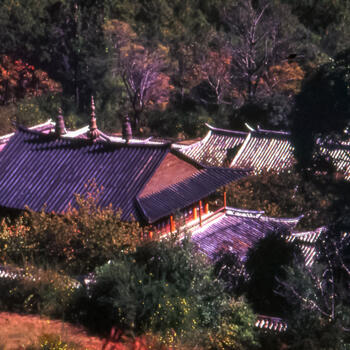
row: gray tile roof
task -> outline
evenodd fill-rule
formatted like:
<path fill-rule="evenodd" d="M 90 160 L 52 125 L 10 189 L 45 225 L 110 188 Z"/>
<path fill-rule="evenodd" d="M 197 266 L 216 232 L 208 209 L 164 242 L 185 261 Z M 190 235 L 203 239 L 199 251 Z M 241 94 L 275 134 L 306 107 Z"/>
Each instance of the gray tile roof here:
<path fill-rule="evenodd" d="M 66 211 L 70 205 L 75 205 L 75 194 L 84 195 L 87 191 L 86 184 L 93 179 L 103 190 L 97 202 L 102 207 L 110 205 L 115 209 L 122 209 L 122 220 L 128 220 L 132 217 L 139 221 L 153 222 L 206 197 L 222 186 L 250 174 L 249 170 L 227 169 L 208 167 L 196 163 L 186 156 L 171 149 L 170 144 L 142 142 L 133 143 L 115 142 L 100 139 L 95 142 L 77 137 L 58 137 L 54 134 L 45 134 L 41 132 L 20 128 L 0 153 L 0 206 L 12 209 L 24 210 L 27 206 L 32 210 L 39 211 L 43 209 L 60 213 Z M 174 171 L 181 173 L 185 164 L 195 164 L 194 173 L 160 190 L 155 189 L 152 194 L 146 197 L 141 196 L 142 191 L 170 153 L 179 160 L 177 167 L 168 171 L 166 165 L 162 171 L 169 172 L 168 177 L 174 177 Z"/>
<path fill-rule="evenodd" d="M 306 266 L 311 266 L 315 259 L 317 253 L 316 249 L 315 244 L 324 230 L 324 227 L 321 227 L 313 231 L 301 232 L 294 232 L 289 236 L 285 239 L 290 242 L 296 242 L 300 243 L 301 250 L 304 257 Z"/>
<path fill-rule="evenodd" d="M 137 198 L 139 204 L 145 217 L 147 218 L 149 223 L 152 223 L 175 212 L 176 209 L 180 209 L 190 205 L 208 196 L 213 193 L 219 188 L 244 177 L 250 174 L 250 170 L 207 167 L 204 167 L 190 177 L 184 180 L 155 193 L 143 197 L 141 196 Z"/>
<path fill-rule="evenodd" d="M 215 128 L 207 124 L 205 125 L 210 129 L 204 139 L 191 145 L 179 147 L 179 150 L 191 158 L 198 162 L 214 166 L 224 166 L 228 155 L 230 158 L 230 152 L 234 153 L 238 151 L 239 146 L 243 143 L 247 135 L 246 132 L 228 130 Z"/>
<path fill-rule="evenodd" d="M 350 141 L 342 141 L 341 143 L 333 144 L 329 143 L 323 147 L 321 147 L 321 153 L 330 157 L 336 169 L 344 174 L 346 180 L 350 180 Z"/>
<path fill-rule="evenodd" d="M 70 205 L 75 203 L 75 194 L 85 194 L 87 190 L 85 184 L 94 179 L 97 185 L 103 187 L 103 191 L 98 203 L 103 207 L 112 204 L 113 208 L 122 210 L 122 219 L 127 220 L 132 216 L 137 220 L 144 219 L 136 203 L 136 197 L 145 184 L 150 178 L 170 149 L 169 145 L 129 145 L 99 141 L 93 143 L 82 139 L 74 138 L 58 138 L 54 135 L 42 133 L 25 129 L 19 129 L 0 154 L 0 206 L 22 210 L 27 206 L 32 210 L 39 211 L 45 206 L 46 211 L 64 212 Z"/>
<path fill-rule="evenodd" d="M 267 234 L 273 231 L 290 232 L 297 224 L 301 217 L 293 218 L 273 218 L 264 216 L 262 211 L 251 211 L 232 208 L 227 207 L 225 212 L 220 215 L 215 219 L 192 231 L 192 239 L 197 245 L 199 250 L 211 258 L 213 258 L 214 254 L 222 248 L 227 248 L 233 251 L 243 259 L 249 249 L 256 242 Z"/>
<path fill-rule="evenodd" d="M 207 124 L 209 130 L 205 138 L 189 146 L 175 145 L 176 148 L 198 162 L 209 164 L 216 166 L 229 166 L 234 168 L 252 168 L 255 173 L 259 173 L 264 170 L 280 171 L 291 167 L 294 163 L 293 147 L 290 141 L 290 133 L 286 132 L 267 130 L 261 129 L 253 130 L 248 133 L 237 131 L 215 128 Z M 340 143 L 328 143 L 320 147 L 321 153 L 330 156 L 336 169 L 345 174 L 345 179 L 350 180 L 350 141 L 343 141 Z M 226 160 L 231 160 L 228 165 Z"/>
<path fill-rule="evenodd" d="M 258 129 L 260 130 L 250 132 L 236 155 L 229 166 L 234 167 L 249 167 L 253 168 L 255 173 L 259 173 L 264 170 L 267 171 L 271 170 L 278 171 L 291 167 L 294 161 L 293 152 L 293 148 L 290 141 L 290 133 L 282 132 Z"/>

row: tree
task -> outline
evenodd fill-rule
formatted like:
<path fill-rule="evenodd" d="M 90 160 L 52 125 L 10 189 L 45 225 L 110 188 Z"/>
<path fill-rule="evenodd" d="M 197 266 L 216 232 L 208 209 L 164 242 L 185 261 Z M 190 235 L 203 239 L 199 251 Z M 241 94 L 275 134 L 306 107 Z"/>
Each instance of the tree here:
<path fill-rule="evenodd" d="M 298 173 L 290 169 L 279 173 L 269 172 L 243 179 L 234 184 L 236 185 L 227 187 L 227 197 L 228 205 L 239 208 L 258 210 L 264 210 L 266 215 L 274 217 L 297 217 L 303 215 L 298 225 L 298 229 L 312 230 L 318 227 L 330 224 L 340 213 L 345 213 L 347 209 L 345 203 L 347 200 L 348 184 L 344 181 L 337 181 L 321 176 L 319 176 L 311 180 L 306 180 Z"/>
<path fill-rule="evenodd" d="M 163 109 L 169 101 L 170 93 L 172 87 L 170 84 L 170 78 L 166 73 L 166 50 L 160 48 L 152 52 L 138 43 L 136 35 L 128 24 L 116 20 L 108 21 L 104 28 L 105 32 L 111 46 L 113 63 L 112 64 L 112 71 L 115 79 L 121 79 L 126 95 L 124 109 L 131 111 L 132 115 L 133 126 L 136 132 L 140 126 L 140 120 L 146 110 L 151 110 L 157 108 Z"/>
<path fill-rule="evenodd" d="M 198 74 L 201 80 L 200 84 L 196 86 L 195 90 L 197 91 L 197 98 L 201 104 L 212 104 L 216 105 L 227 104 L 232 104 L 232 97 L 233 93 L 231 83 L 231 74 L 230 70 L 231 66 L 231 56 L 228 50 L 223 47 L 216 51 L 209 51 L 206 56 L 204 54 L 198 67 Z"/>
<path fill-rule="evenodd" d="M 315 263 L 309 267 L 300 263 L 286 269 L 287 277 L 284 281 L 279 280 L 278 293 L 285 298 L 293 305 L 293 312 L 286 316 L 291 327 L 287 335 L 291 343 L 300 346 L 308 341 L 316 347 L 338 349 L 342 349 L 350 344 L 350 319 L 349 288 L 350 284 L 349 235 L 344 233 L 345 227 L 347 232 L 349 227 L 347 218 L 346 221 L 332 225 L 326 230 L 316 244 L 317 255 Z"/>
<path fill-rule="evenodd" d="M 34 0 L 26 1 L 20 0 L 15 3 L 9 0 L 5 0 L 0 6 L 0 11 L 2 15 L 0 22 L 0 37 L 2 44 L 2 53 L 10 56 L 16 59 L 20 58 L 32 65 L 48 73 L 49 77 L 61 83 L 64 95 L 74 96 L 75 108 L 80 112 L 87 108 L 92 93 L 98 88 L 101 78 L 105 76 L 105 59 L 106 53 L 102 27 L 104 19 L 104 3 L 92 0 L 86 1 L 77 0 L 72 2 L 49 0 Z"/>
<path fill-rule="evenodd" d="M 308 169 L 312 172 L 316 172 L 319 165 L 316 160 L 324 158 L 320 151 L 322 147 L 327 147 L 327 143 L 340 144 L 349 137 L 344 132 L 349 125 L 350 100 L 349 97 L 349 76 L 350 51 L 345 51 L 330 62 L 322 66 L 304 82 L 301 91 L 296 98 L 296 102 L 293 110 L 290 116 L 291 124 L 291 137 L 295 150 L 294 152 L 299 168 L 305 171 Z"/>
<path fill-rule="evenodd" d="M 158 52 L 150 53 L 147 49 L 141 52 L 137 50 L 133 50 L 132 52 L 129 52 L 128 56 L 122 59 L 122 68 L 121 75 L 129 98 L 129 102 L 133 112 L 133 122 L 136 131 L 139 125 L 142 113 L 148 108 L 149 109 L 155 106 L 160 106 L 168 103 L 171 87 L 169 82 L 170 78 L 165 74 L 163 72 L 165 68 L 165 62 Z"/>
<path fill-rule="evenodd" d="M 214 258 L 214 275 L 223 281 L 225 286 L 225 291 L 232 296 L 238 297 L 242 295 L 244 290 L 245 284 L 245 277 L 246 277 L 244 264 L 240 258 L 233 252 L 226 249 L 222 249 L 215 253 Z"/>
<path fill-rule="evenodd" d="M 251 0 L 239 0 L 236 5 L 230 8 L 225 8 L 224 14 L 226 23 L 229 29 L 229 42 L 232 52 L 232 74 L 233 84 L 241 93 L 238 104 L 244 103 L 258 97 L 270 94 L 264 87 L 265 84 L 270 86 L 271 76 L 274 76 L 272 68 L 288 59 L 290 54 L 297 54 L 300 49 L 298 50 L 295 40 L 287 36 L 282 23 L 282 18 L 285 19 L 288 15 L 288 9 L 284 7 L 273 7 L 270 2 L 264 1 L 259 1 L 255 3 Z"/>
<path fill-rule="evenodd" d="M 227 348 L 223 344 L 235 344 L 239 349 L 254 344 L 256 340 L 254 329 L 254 316 L 251 310 L 244 302 L 231 299 L 224 293 L 221 282 L 213 278 L 211 265 L 202 255 L 193 250 L 193 245 L 186 239 L 178 243 L 174 239 L 150 242 L 139 246 L 135 253 L 115 260 L 101 267 L 96 270 L 96 279 L 89 285 L 88 289 L 83 288 L 78 291 L 76 302 L 72 305 L 77 307 L 77 317 L 90 328 L 97 327 L 101 331 L 108 332 L 111 327 L 124 331 L 132 331 L 137 334 L 148 332 L 159 334 L 163 342 L 172 345 L 178 344 L 181 340 L 192 346 L 216 345 L 221 350 Z"/>
<path fill-rule="evenodd" d="M 290 307 L 283 297 L 275 293 L 278 285 L 277 279 L 281 281 L 285 280 L 286 276 L 285 268 L 292 265 L 296 259 L 301 259 L 301 253 L 294 244 L 287 242 L 283 236 L 284 232 L 272 232 L 265 237 L 259 240 L 253 247 L 248 250 L 245 267 L 249 277 L 247 284 L 247 298 L 252 304 L 255 311 L 264 314 L 282 316 L 288 312 Z"/>
<path fill-rule="evenodd" d="M 20 59 L 16 60 L 11 59 L 9 56 L 2 56 L 0 59 L 0 104 L 7 104 L 11 102 L 17 102 L 25 97 L 33 97 L 40 96 L 46 93 L 50 93 L 54 94 L 62 91 L 60 86 L 61 85 L 49 78 L 46 72 L 40 70 L 36 70 L 35 67 L 24 62 Z"/>

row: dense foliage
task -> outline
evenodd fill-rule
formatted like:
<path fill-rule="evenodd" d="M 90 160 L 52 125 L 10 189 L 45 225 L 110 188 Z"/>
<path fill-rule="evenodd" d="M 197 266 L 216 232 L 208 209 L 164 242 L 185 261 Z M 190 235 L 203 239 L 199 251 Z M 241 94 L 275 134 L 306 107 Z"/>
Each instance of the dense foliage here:
<path fill-rule="evenodd" d="M 138 246 L 134 252 L 120 254 L 106 264 L 95 269 L 94 273 L 88 276 L 88 280 L 80 281 L 52 270 L 41 270 L 28 266 L 24 269 L 11 269 L 17 278 L 0 278 L 1 309 L 10 311 L 38 313 L 54 317 L 78 321 L 91 330 L 106 336 L 113 330 L 121 334 L 140 335 L 144 334 L 155 335 L 160 343 L 174 345 L 183 343 L 213 349 L 226 349 L 232 347 L 243 349 L 249 348 L 257 344 L 257 337 L 255 327 L 255 316 L 247 304 L 242 300 L 235 300 L 225 293 L 221 281 L 215 278 L 211 263 L 202 255 L 196 252 L 193 245 L 186 239 L 179 243 L 174 239 L 146 242 Z"/>
<path fill-rule="evenodd" d="M 128 113 L 132 119 L 136 133 L 160 133 L 164 136 L 195 135 L 201 132 L 200 122 L 209 121 L 219 126 L 243 128 L 243 122 L 263 123 L 265 127 L 288 127 L 290 123 L 288 116 L 293 107 L 296 94 L 300 91 L 300 85 L 313 69 L 333 58 L 348 46 L 349 1 L 298 1 L 238 0 L 227 2 L 221 0 L 185 1 L 153 0 L 149 1 L 81 0 L 3 0 L 0 5 L 0 95 L 1 101 L 0 115 L 5 118 L 7 105 L 20 102 L 33 103 L 39 108 L 37 116 L 54 115 L 59 103 L 73 124 L 86 122 L 91 94 L 95 95 L 99 126 L 112 131 L 120 128 L 120 118 Z M 15 108 L 10 117 L 24 124 L 34 123 L 36 118 L 19 118 L 19 109 Z M 46 96 L 46 103 L 39 103 L 33 96 Z M 161 112 L 162 121 L 157 120 Z M 12 128 L 7 121 L 7 129 Z"/>
<path fill-rule="evenodd" d="M 318 227 L 330 224 L 347 213 L 349 200 L 349 182 L 342 179 L 337 179 L 332 176 L 317 175 L 306 179 L 299 173 L 291 169 L 279 173 L 273 172 L 267 172 L 246 178 L 235 183 L 227 188 L 227 202 L 229 206 L 251 210 L 263 210 L 267 216 L 278 217 L 302 217 L 298 225 L 297 230 L 312 230 Z"/>
<path fill-rule="evenodd" d="M 64 215 L 54 214 L 47 214 L 44 210 L 39 213 L 32 211 L 25 212 L 24 217 L 20 217 L 11 224 L 3 220 L 0 233 L 0 242 L 1 252 L 0 263 L 5 264 L 16 264 L 20 266 L 24 266 L 29 263 L 38 266 L 49 266 L 53 268 L 62 269 L 67 272 L 75 274 L 85 274 L 92 271 L 98 266 L 102 265 L 120 254 L 133 250 L 141 241 L 143 232 L 136 222 L 120 222 L 120 213 L 114 211 L 111 207 L 102 209 L 97 206 L 96 201 L 97 191 L 89 193 L 86 197 L 76 196 L 77 208 L 70 208 Z"/>
<path fill-rule="evenodd" d="M 211 265 L 199 254 L 193 251 L 193 246 L 186 239 L 180 243 L 164 240 L 160 242 L 151 242 L 137 248 L 136 252 L 121 260 L 114 261 L 96 270 L 96 282 L 87 288 L 79 291 L 75 304 L 79 309 L 79 320 L 92 328 L 103 330 L 109 329 L 113 326 L 124 331 L 129 330 L 138 333 L 150 332 L 159 333 L 166 343 L 173 343 L 180 340 L 196 344 L 200 344 L 220 349 L 227 348 L 223 344 L 234 344 L 238 347 L 250 346 L 255 343 L 254 326 L 254 316 L 246 304 L 232 300 L 224 293 L 222 284 L 214 278 Z M 203 340 L 192 338 L 195 333 Z"/>
<path fill-rule="evenodd" d="M 339 177 L 319 149 L 330 145 L 347 146 L 349 122 L 349 52 L 350 0 L 134 0 L 2 0 L 0 6 L 0 130 L 4 133 L 13 130 L 12 122 L 29 125 L 54 117 L 59 106 L 63 108 L 67 126 L 76 127 L 88 121 L 90 95 L 95 95 L 98 126 L 109 131 L 119 131 L 122 116 L 129 115 L 136 133 L 176 137 L 200 136 L 205 121 L 220 127 L 243 129 L 245 124 L 291 130 L 298 173 L 291 169 L 280 174 L 268 173 L 241 180 L 228 188 L 228 204 L 234 207 L 262 210 L 268 215 L 278 217 L 304 216 L 298 229 L 328 228 L 319 243 L 317 259 L 312 267 L 306 267 L 279 241 L 261 241 L 250 251 L 246 267 L 236 256 L 226 252 L 219 253 L 212 268 L 185 242 L 178 245 L 167 242 L 141 244 L 142 231 L 136 223 L 121 223 L 111 208 L 98 209 L 93 197 L 77 198 L 78 208 L 72 208 L 64 215 L 28 212 L 16 221 L 2 221 L 0 235 L 0 263 L 20 265 L 27 275 L 21 280 L 0 280 L 1 308 L 41 313 L 61 317 L 65 314 L 107 332 L 111 326 L 138 333 L 155 331 L 166 342 L 199 337 L 204 347 L 216 349 L 245 349 L 255 344 L 254 317 L 248 305 L 231 297 L 247 294 L 256 311 L 283 313 L 289 324 L 288 332 L 276 337 L 277 349 L 287 345 L 292 349 L 344 349 L 349 343 L 349 309 L 348 212 L 350 208 L 349 185 Z M 83 286 L 76 290 L 72 304 L 71 276 L 92 271 L 96 274 L 89 287 Z"/>

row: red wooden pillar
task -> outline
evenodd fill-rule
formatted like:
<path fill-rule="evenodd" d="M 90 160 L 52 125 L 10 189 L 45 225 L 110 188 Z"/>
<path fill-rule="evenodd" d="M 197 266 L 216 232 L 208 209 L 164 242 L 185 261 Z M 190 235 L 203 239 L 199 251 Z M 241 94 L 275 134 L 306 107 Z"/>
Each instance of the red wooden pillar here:
<path fill-rule="evenodd" d="M 208 214 L 209 210 L 209 203 L 207 202 L 205 203 L 204 212 L 206 214 Z"/>
<path fill-rule="evenodd" d="M 223 201 L 224 203 L 223 202 L 225 209 L 227 204 L 226 195 L 226 188 L 224 188 L 223 199 Z"/>
<path fill-rule="evenodd" d="M 172 214 L 170 217 L 170 232 L 172 232 L 170 233 L 175 232 L 175 224 L 174 219 Z"/>
<path fill-rule="evenodd" d="M 193 220 L 196 220 L 197 218 L 197 209 L 195 205 L 193 208 Z"/>
<path fill-rule="evenodd" d="M 202 226 L 202 202 L 200 199 L 199 204 L 199 218 L 200 226 Z"/>

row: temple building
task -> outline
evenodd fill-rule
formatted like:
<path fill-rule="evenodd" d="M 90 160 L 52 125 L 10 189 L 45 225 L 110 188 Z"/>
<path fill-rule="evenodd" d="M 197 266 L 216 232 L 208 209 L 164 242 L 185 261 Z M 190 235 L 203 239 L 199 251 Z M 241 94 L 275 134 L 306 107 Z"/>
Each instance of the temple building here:
<path fill-rule="evenodd" d="M 135 220 L 144 225 L 151 225 L 154 231 L 158 231 L 164 234 L 176 230 L 176 217 L 188 222 L 199 220 L 210 212 L 208 197 L 224 186 L 250 174 L 250 169 L 228 169 L 207 166 L 200 164 L 172 148 L 170 143 L 145 140 L 133 141 L 131 131 L 126 124 L 122 138 L 114 138 L 104 134 L 97 128 L 95 113 L 93 108 L 89 127 L 74 133 L 66 131 L 63 118 L 60 114 L 53 130 L 48 133 L 38 130 L 19 127 L 15 134 L 10 138 L 0 153 L 0 207 L 6 210 L 21 211 L 27 208 L 36 211 L 44 210 L 48 212 L 64 213 L 69 207 L 77 205 L 75 195 L 85 195 L 88 190 L 86 186 L 92 180 L 103 189 L 98 199 L 98 205 L 102 207 L 110 205 L 116 210 L 122 210 L 122 220 Z"/>

